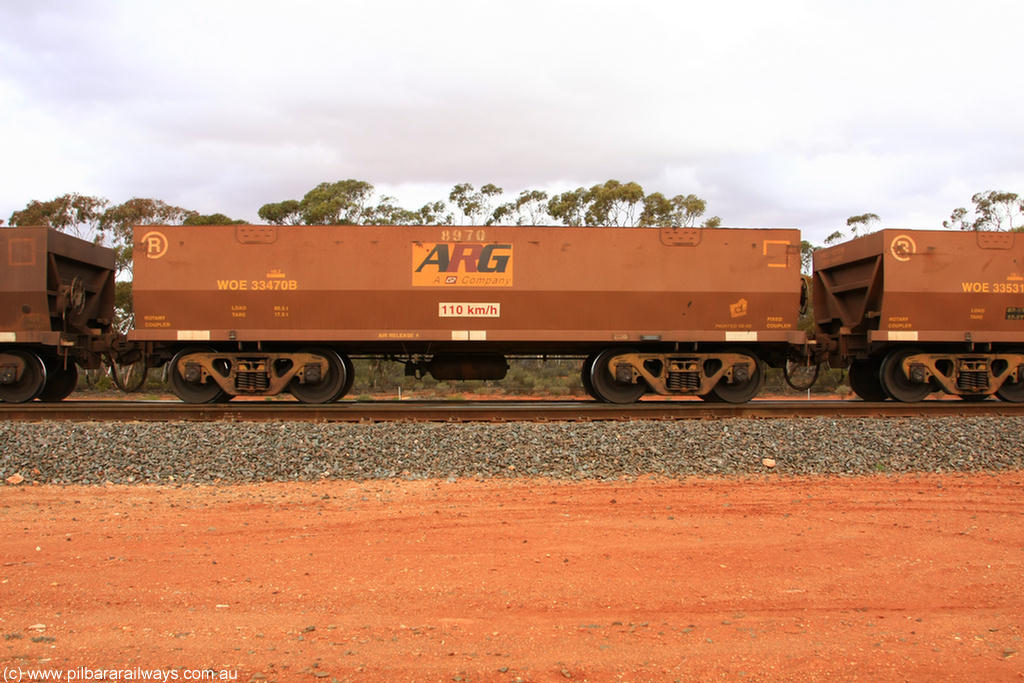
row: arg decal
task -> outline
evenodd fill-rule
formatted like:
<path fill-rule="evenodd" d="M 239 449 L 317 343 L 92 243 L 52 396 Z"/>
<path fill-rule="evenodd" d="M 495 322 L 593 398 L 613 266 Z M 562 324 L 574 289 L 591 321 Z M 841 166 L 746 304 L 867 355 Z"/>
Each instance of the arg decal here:
<path fill-rule="evenodd" d="M 511 287 L 513 283 L 513 244 L 495 243 L 441 242 L 437 243 L 414 243 L 412 250 L 412 285 L 428 287 Z"/>

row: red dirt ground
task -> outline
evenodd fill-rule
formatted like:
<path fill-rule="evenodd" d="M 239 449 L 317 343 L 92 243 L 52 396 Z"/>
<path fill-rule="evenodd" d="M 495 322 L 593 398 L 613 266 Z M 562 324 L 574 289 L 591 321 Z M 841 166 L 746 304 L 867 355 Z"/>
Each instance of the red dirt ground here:
<path fill-rule="evenodd" d="M 30 680 L 30 668 L 94 678 L 99 668 L 109 680 L 158 680 L 144 671 L 171 668 L 171 680 L 187 680 L 199 670 L 244 681 L 1024 681 L 1024 501 L 1024 472 L 992 475 L 559 483 L 546 481 L 341 482 L 176 488 L 9 486 L 0 488 L 0 659 L 7 675 Z"/>

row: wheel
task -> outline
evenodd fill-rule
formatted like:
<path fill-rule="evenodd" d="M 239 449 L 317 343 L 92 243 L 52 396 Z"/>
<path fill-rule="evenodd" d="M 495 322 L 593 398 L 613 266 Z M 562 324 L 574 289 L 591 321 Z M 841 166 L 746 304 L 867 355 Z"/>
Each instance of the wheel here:
<path fill-rule="evenodd" d="M 355 376 L 353 363 L 352 362 L 347 355 L 339 354 L 339 355 L 343 362 L 346 376 L 346 381 L 341 391 L 333 400 L 338 400 L 349 393 L 354 383 Z"/>
<path fill-rule="evenodd" d="M 208 378 L 205 382 L 201 381 L 193 382 L 186 379 L 178 369 L 179 362 L 193 354 L 211 352 L 209 348 L 190 348 L 181 351 L 175 355 L 170 364 L 169 373 L 169 378 L 172 391 L 185 403 L 195 404 L 212 403 L 220 402 L 226 394 L 214 380 Z"/>
<path fill-rule="evenodd" d="M 996 396 L 1001 400 L 1014 403 L 1024 403 L 1024 372 L 1018 369 L 1018 381 L 1014 382 L 1006 381 L 996 392 Z M 1020 352 L 1019 350 L 1014 352 Z"/>
<path fill-rule="evenodd" d="M 879 379 L 880 363 L 876 360 L 853 360 L 848 370 L 848 381 L 853 392 L 864 401 L 875 402 L 880 402 L 889 398 Z"/>
<path fill-rule="evenodd" d="M 626 383 L 617 381 L 614 376 L 614 372 L 610 366 L 610 361 L 616 356 L 626 353 L 631 353 L 631 350 L 613 349 L 606 349 L 595 356 L 593 361 L 590 365 L 590 382 L 595 398 L 601 401 L 609 403 L 622 404 L 634 403 L 648 390 L 648 386 L 642 379 L 635 383 Z"/>
<path fill-rule="evenodd" d="M 22 403 L 30 401 L 37 397 L 43 390 L 46 382 L 47 374 L 45 365 L 39 357 L 31 352 L 15 350 L 4 352 L 8 355 L 21 359 L 25 363 L 25 368 L 20 379 L 16 382 L 8 384 L 0 384 L 0 401 L 12 403 Z"/>
<path fill-rule="evenodd" d="M 71 394 L 77 386 L 79 375 L 77 365 L 71 362 L 66 369 L 61 359 L 54 359 L 46 363 L 47 369 L 47 378 L 43 389 L 38 396 L 39 400 L 45 402 L 59 402 Z"/>
<path fill-rule="evenodd" d="M 308 353 L 322 356 L 328 360 L 328 371 L 318 382 L 312 382 L 302 383 L 297 376 L 289 383 L 288 388 L 295 398 L 304 403 L 319 404 L 332 402 L 344 394 L 347 389 L 351 387 L 350 378 L 352 374 L 349 370 L 352 364 L 346 362 L 337 352 L 328 348 L 301 349 L 300 353 Z"/>
<path fill-rule="evenodd" d="M 889 396 L 896 400 L 907 403 L 920 402 L 932 392 L 931 384 L 914 382 L 903 373 L 902 362 L 906 357 L 919 353 L 914 349 L 898 349 L 890 352 L 882 362 L 879 374 L 881 385 Z"/>
<path fill-rule="evenodd" d="M 595 395 L 590 377 L 592 370 L 593 362 L 596 357 L 596 354 L 592 354 L 585 358 L 581 367 L 581 378 L 582 384 L 587 394 L 596 399 L 597 400 L 602 400 Z"/>
<path fill-rule="evenodd" d="M 764 365 L 752 352 L 743 351 L 739 353 L 749 356 L 754 365 L 754 370 L 745 381 L 731 383 L 726 381 L 724 377 L 712 388 L 711 393 L 720 401 L 735 404 L 748 402 L 760 392 L 763 386 L 765 377 Z"/>

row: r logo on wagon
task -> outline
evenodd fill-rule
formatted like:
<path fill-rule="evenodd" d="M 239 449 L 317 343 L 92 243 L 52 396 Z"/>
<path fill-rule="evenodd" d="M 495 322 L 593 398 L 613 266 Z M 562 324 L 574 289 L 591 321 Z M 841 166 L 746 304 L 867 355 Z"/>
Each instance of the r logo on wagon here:
<path fill-rule="evenodd" d="M 442 242 L 438 243 L 413 243 L 412 248 L 412 286 L 455 287 L 511 287 L 513 283 L 513 244 L 496 243 Z"/>
<path fill-rule="evenodd" d="M 916 243 L 911 236 L 903 234 L 894 238 L 890 246 L 890 252 L 895 259 L 902 262 L 909 261 L 912 255 L 916 254 L 917 248 Z"/>
<path fill-rule="evenodd" d="M 166 237 L 162 232 L 156 231 L 149 231 L 142 237 L 141 242 L 145 250 L 146 257 L 152 259 L 159 259 L 167 252 L 168 246 L 168 241 Z"/>

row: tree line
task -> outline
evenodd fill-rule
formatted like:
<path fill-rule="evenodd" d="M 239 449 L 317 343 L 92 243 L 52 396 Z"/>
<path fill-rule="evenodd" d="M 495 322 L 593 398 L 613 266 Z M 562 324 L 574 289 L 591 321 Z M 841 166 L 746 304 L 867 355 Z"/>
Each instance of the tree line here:
<path fill-rule="evenodd" d="M 489 182 L 477 189 L 470 183 L 459 183 L 453 187 L 447 199 L 430 202 L 415 210 L 402 208 L 393 197 L 385 195 L 374 201 L 372 184 L 350 179 L 317 185 L 301 198 L 265 204 L 257 211 L 260 218 L 272 224 L 287 225 L 307 225 L 330 224 L 361 225 L 444 224 L 495 225 L 636 226 L 695 226 L 706 213 L 706 201 L 693 194 L 668 197 L 659 192 L 646 193 L 638 183 L 614 180 L 553 195 L 541 190 L 524 190 L 508 201 L 501 201 L 505 190 Z M 722 219 L 714 216 L 703 220 L 704 227 L 717 227 Z"/>

